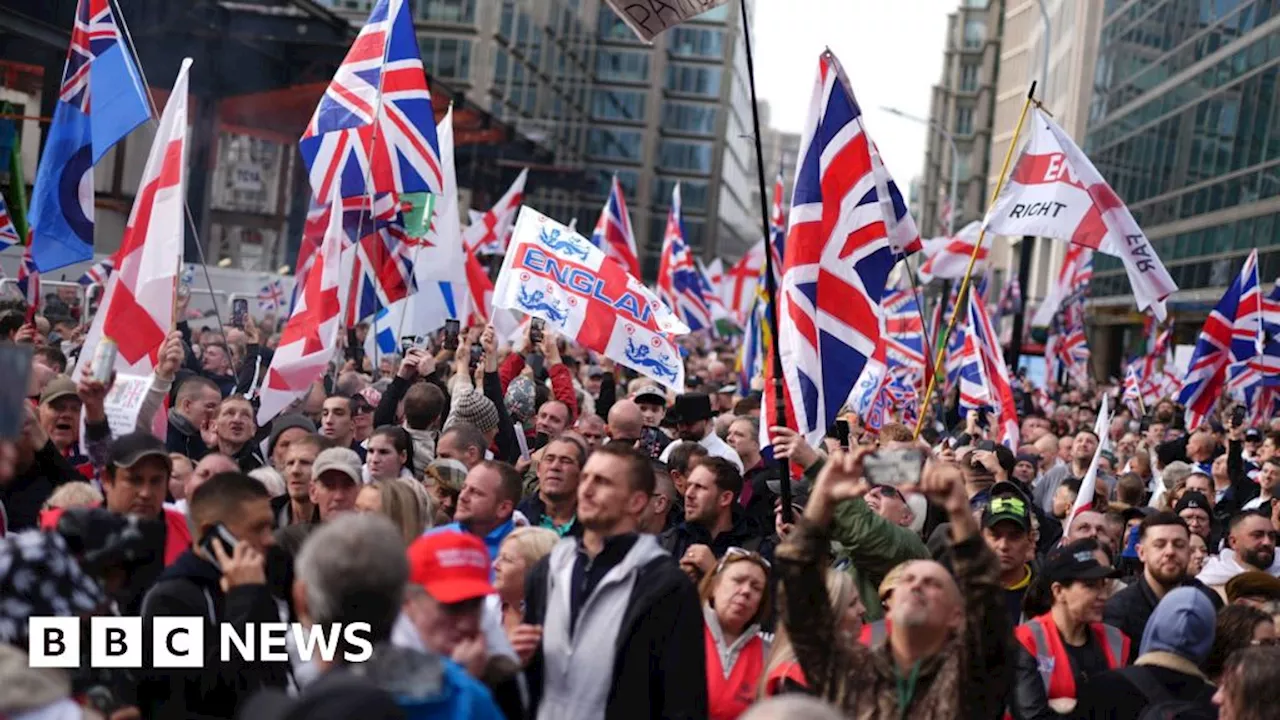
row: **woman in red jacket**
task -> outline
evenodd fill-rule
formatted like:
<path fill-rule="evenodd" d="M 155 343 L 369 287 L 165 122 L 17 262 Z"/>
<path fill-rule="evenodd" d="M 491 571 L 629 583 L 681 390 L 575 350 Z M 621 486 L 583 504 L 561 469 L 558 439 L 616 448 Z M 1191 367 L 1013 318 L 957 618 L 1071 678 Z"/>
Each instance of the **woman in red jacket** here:
<path fill-rule="evenodd" d="M 733 720 L 746 711 L 756 697 L 756 690 L 764 671 L 767 645 L 760 632 L 760 621 L 769 611 L 768 582 L 769 563 L 757 553 L 731 546 L 713 571 L 703 579 L 699 588 L 703 605 L 709 716 L 710 720 Z"/>
<path fill-rule="evenodd" d="M 1092 676 L 1126 665 L 1131 641 L 1118 629 L 1100 622 L 1115 571 L 1095 540 L 1083 539 L 1051 551 L 1043 564 L 1042 572 L 1051 585 L 1053 604 L 1049 612 L 1017 627 L 1014 633 L 1022 648 L 1015 647 L 1015 685 L 1010 704 L 1011 716 L 1017 720 L 1055 717 L 1055 713 L 1068 713 L 1075 707 L 1078 688 Z"/>

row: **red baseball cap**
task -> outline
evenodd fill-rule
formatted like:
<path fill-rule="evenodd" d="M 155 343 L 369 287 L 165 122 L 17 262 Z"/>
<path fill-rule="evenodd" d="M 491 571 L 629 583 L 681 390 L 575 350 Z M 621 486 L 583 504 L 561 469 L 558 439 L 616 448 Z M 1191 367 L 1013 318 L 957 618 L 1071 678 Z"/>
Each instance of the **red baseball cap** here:
<path fill-rule="evenodd" d="M 410 582 L 422 586 L 438 603 L 451 604 L 487 596 L 497 592 L 490 581 L 490 561 L 488 551 L 483 541 L 474 535 L 453 531 L 443 531 L 420 537 L 411 544 L 407 551 Z"/>

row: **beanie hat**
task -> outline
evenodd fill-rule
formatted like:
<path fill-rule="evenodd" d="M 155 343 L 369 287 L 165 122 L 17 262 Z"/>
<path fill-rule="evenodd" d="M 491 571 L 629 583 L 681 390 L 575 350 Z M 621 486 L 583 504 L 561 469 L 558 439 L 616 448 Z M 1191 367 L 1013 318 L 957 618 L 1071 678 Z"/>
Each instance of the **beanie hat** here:
<path fill-rule="evenodd" d="M 287 414 L 276 417 L 272 422 L 268 442 L 267 452 L 268 458 L 272 455 L 279 438 L 286 430 L 297 428 L 302 429 L 309 433 L 313 434 L 317 432 L 315 424 L 308 418 L 299 414 Z"/>
<path fill-rule="evenodd" d="M 1168 593 L 1157 605 L 1146 626 L 1140 647 L 1140 654 L 1158 651 L 1171 653 L 1200 665 L 1206 660 L 1214 641 L 1216 618 L 1214 606 L 1204 591 L 1191 587 L 1179 587 Z"/>
<path fill-rule="evenodd" d="M 465 390 L 454 399 L 454 406 L 452 414 L 449 419 L 450 423 L 465 422 L 474 426 L 483 433 L 496 430 L 498 426 L 499 416 L 496 408 L 491 400 L 475 389 L 470 388 Z"/>
<path fill-rule="evenodd" d="M 512 380 L 507 389 L 504 399 L 507 408 L 514 419 L 520 422 L 531 420 L 534 416 L 536 408 L 536 392 L 534 383 L 531 379 L 521 376 Z"/>

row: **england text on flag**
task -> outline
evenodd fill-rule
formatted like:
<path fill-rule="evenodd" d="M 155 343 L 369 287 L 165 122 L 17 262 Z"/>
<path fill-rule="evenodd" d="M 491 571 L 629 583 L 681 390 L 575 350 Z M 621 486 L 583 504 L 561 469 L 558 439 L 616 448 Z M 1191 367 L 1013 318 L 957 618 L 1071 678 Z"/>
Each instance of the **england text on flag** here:
<path fill-rule="evenodd" d="M 981 233 L 981 223 L 975 221 L 966 226 L 952 237 L 935 238 L 925 243 L 923 251 L 926 257 L 919 269 L 919 276 L 922 282 L 927 284 L 935 279 L 961 280 L 965 274 Z M 986 267 L 987 256 L 991 245 L 991 235 L 986 235 L 978 252 L 973 271 L 978 272 Z"/>
<path fill-rule="evenodd" d="M 516 216 L 523 203 L 524 190 L 528 174 L 528 168 L 522 170 L 503 196 L 475 222 L 470 225 L 463 233 L 464 248 L 482 255 L 502 255 L 506 252 Z"/>
<path fill-rule="evenodd" d="M 862 114 L 837 58 L 828 50 L 820 56 L 807 122 L 802 135 L 778 300 L 778 342 L 788 423 L 811 443 L 818 443 L 855 387 L 870 357 L 877 349 L 882 323 L 880 301 L 898 250 L 906 251 L 919 240 L 910 216 L 895 198 L 900 198 L 864 126 Z M 774 417 L 772 393 L 766 393 L 763 417 Z"/>
<path fill-rule="evenodd" d="M 641 277 L 640 269 L 633 230 L 622 187 L 615 173 L 612 179 L 610 192 L 591 237 L 592 243 L 604 251 L 606 256 L 616 261 L 633 277 Z"/>
<path fill-rule="evenodd" d="M 526 206 L 518 216 L 512 242 L 494 288 L 493 301 L 496 308 L 510 308 L 544 320 L 553 328 L 581 346 L 600 353 L 680 393 L 684 388 L 684 364 L 674 336 L 690 331 L 656 296 L 586 239 Z"/>
<path fill-rule="evenodd" d="M 1229 369 L 1254 360 L 1259 335 L 1257 306 L 1260 300 L 1257 265 L 1257 249 L 1245 259 L 1240 271 L 1206 320 L 1196 344 L 1177 401 L 1186 408 L 1186 428 L 1197 428 L 1208 419 L 1218 399 L 1225 390 L 1230 376 Z M 1237 337 L 1237 325 L 1241 331 Z"/>
<path fill-rule="evenodd" d="M 1177 287 L 1128 209 L 1081 150 L 1045 113 L 1035 108 L 1030 119 L 1032 131 L 1008 181 L 982 223 L 989 231 L 1008 236 L 1030 235 L 1065 240 L 1120 258 L 1124 263 L 1139 310 L 1151 309 L 1161 321 L 1166 317 L 1163 300 L 1176 291 Z"/>
<path fill-rule="evenodd" d="M 341 324 L 341 303 L 345 293 L 345 275 L 341 270 L 341 254 L 346 235 L 340 213 L 332 213 L 312 270 L 303 281 L 297 304 L 283 330 L 260 393 L 258 424 L 265 424 L 309 388 L 314 381 L 323 375 L 333 357 Z M 332 202 L 341 203 L 335 186 Z"/>
<path fill-rule="evenodd" d="M 122 373 L 146 375 L 154 369 L 160 347 L 174 323 L 174 295 L 183 253 L 184 219 L 186 180 L 186 135 L 188 128 L 188 77 L 191 59 L 184 59 L 164 109 L 141 179 L 140 186 L 118 251 L 113 258 L 114 271 L 107 282 L 101 307 L 89 330 L 76 372 L 83 372 L 83 361 L 93 357 L 98 343 L 105 337 L 115 342 L 118 348 L 115 370 Z"/>
<path fill-rule="evenodd" d="M 93 259 L 94 204 L 92 174 L 94 167 L 107 151 L 152 115 L 134 58 L 123 41 L 110 0 L 78 0 L 61 85 L 34 184 L 30 212 L 32 254 L 36 267 L 44 272 Z"/>

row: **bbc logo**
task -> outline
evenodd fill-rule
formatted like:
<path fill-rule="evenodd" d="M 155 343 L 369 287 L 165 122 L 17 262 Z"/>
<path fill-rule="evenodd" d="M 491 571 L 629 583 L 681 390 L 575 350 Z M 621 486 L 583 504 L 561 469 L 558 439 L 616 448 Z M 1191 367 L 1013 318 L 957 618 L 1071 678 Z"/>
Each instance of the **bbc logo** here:
<path fill-rule="evenodd" d="M 141 668 L 143 664 L 143 626 L 141 617 L 95 616 L 90 618 L 89 647 L 90 666 L 97 668 Z M 152 622 L 150 668 L 201 668 L 204 663 L 203 655 L 205 624 L 201 617 L 155 617 Z M 76 617 L 44 617 L 29 618 L 29 665 L 34 668 L 78 668 L 81 664 L 82 656 L 81 637 L 82 621 Z"/>

